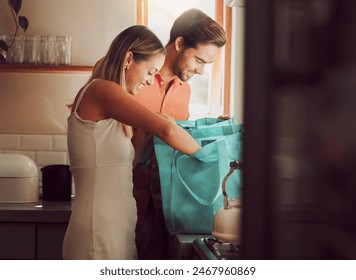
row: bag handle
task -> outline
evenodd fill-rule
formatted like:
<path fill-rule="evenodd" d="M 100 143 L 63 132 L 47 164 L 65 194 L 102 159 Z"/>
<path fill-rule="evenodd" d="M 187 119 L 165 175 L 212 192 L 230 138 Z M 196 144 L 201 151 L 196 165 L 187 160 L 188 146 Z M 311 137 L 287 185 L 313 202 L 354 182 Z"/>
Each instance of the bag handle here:
<path fill-rule="evenodd" d="M 230 135 L 241 132 L 243 129 L 243 125 L 239 124 L 241 125 L 230 125 L 224 126 L 210 127 L 195 129 L 189 130 L 188 133 L 196 140 L 209 138 L 214 140 L 217 139 L 222 138 L 225 136 Z"/>
<path fill-rule="evenodd" d="M 218 161 L 219 171 L 219 186 L 213 200 L 210 202 L 201 198 L 197 194 L 193 192 L 186 182 L 184 180 L 179 170 L 180 170 L 178 166 L 181 159 L 185 157 L 189 157 L 188 155 L 180 153 L 176 156 L 175 160 L 175 164 L 177 168 L 177 174 L 183 185 L 186 188 L 193 198 L 201 204 L 205 206 L 207 206 L 213 204 L 219 197 L 221 193 L 221 189 L 220 186 L 222 179 L 222 174 L 224 174 L 224 167 L 228 165 L 227 161 L 227 157 L 226 142 L 224 138 L 220 139 L 219 139 L 213 143 L 208 144 L 210 145 L 215 144 L 217 149 L 217 154 L 218 156 L 216 160 Z M 191 157 L 193 157 L 198 160 L 204 161 L 203 158 L 198 158 L 195 156 L 198 152 Z"/>
<path fill-rule="evenodd" d="M 230 117 L 232 118 L 226 119 L 221 119 L 209 117 L 202 118 L 195 120 L 181 120 L 177 121 L 177 124 L 183 128 L 188 129 L 194 129 L 201 128 L 218 126 L 233 125 L 237 124 L 238 122 L 237 118 L 234 116 Z"/>

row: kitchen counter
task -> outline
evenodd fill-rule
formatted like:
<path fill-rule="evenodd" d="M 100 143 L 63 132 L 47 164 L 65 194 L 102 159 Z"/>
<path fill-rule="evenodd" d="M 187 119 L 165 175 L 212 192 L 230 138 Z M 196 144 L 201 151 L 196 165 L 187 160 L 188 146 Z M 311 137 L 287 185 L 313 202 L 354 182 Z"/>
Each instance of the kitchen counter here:
<path fill-rule="evenodd" d="M 68 201 L 40 201 L 32 203 L 0 203 L 0 228 L 2 232 L 0 235 L 4 244 L 0 244 L 4 250 L 4 245 L 9 248 L 0 254 L 0 259 L 61 259 L 61 245 L 74 203 L 74 199 Z M 191 259 L 193 251 L 192 243 L 196 239 L 206 237 L 211 237 L 210 235 L 198 234 L 175 234 L 169 237 L 170 249 L 170 257 L 174 259 Z M 29 249 L 23 253 L 18 255 L 14 255 L 14 248 L 19 242 L 17 237 L 13 242 L 12 237 L 22 236 L 23 240 L 24 233 L 29 242 L 21 246 L 24 247 L 29 246 L 28 244 L 36 244 L 37 248 L 41 243 L 45 243 L 41 248 Z M 21 253 L 25 249 L 16 249 Z"/>
<path fill-rule="evenodd" d="M 48 222 L 53 223 L 68 223 L 71 213 L 74 200 L 66 201 L 44 201 L 40 200 L 40 201 L 32 203 L 0 203 L 0 222 L 25 222 L 44 223 Z"/>

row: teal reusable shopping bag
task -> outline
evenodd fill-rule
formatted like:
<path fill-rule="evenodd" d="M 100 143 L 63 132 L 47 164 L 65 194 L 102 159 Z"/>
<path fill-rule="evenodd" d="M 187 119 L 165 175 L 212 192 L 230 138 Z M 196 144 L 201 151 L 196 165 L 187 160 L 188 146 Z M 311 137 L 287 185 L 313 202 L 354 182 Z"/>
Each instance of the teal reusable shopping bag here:
<path fill-rule="evenodd" d="M 211 127 L 223 126 L 227 126 L 237 124 L 237 119 L 234 117 L 227 119 L 222 119 L 206 117 L 205 118 L 201 118 L 196 120 L 183 120 L 177 121 L 177 124 L 186 129 L 199 129 L 208 127 L 213 128 Z"/>
<path fill-rule="evenodd" d="M 203 124 L 202 127 L 191 127 L 186 129 L 196 140 L 203 148 L 191 156 L 183 154 L 173 149 L 158 138 L 154 138 L 155 151 L 158 163 L 161 183 L 162 202 L 165 221 L 167 228 L 170 233 L 199 233 L 210 234 L 213 228 L 213 221 L 216 213 L 223 205 L 223 197 L 221 189 L 221 184 L 224 177 L 229 172 L 229 162 L 241 159 L 242 129 L 242 125 L 236 125 L 226 121 L 224 126 L 219 124 L 215 126 L 216 122 L 210 125 Z M 241 180 L 240 171 L 234 173 L 229 180 L 229 197 L 240 197 Z"/>

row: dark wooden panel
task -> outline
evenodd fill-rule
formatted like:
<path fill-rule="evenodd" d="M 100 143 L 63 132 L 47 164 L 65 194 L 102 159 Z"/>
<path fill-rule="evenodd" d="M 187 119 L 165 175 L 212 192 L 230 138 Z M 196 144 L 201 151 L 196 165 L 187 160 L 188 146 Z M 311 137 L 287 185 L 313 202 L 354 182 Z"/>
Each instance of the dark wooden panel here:
<path fill-rule="evenodd" d="M 62 245 L 67 226 L 67 223 L 37 223 L 37 259 L 44 260 L 58 260 L 62 259 Z"/>
<path fill-rule="evenodd" d="M 36 227 L 34 223 L 0 223 L 0 259 L 6 260 L 17 259 L 35 259 L 35 241 Z"/>

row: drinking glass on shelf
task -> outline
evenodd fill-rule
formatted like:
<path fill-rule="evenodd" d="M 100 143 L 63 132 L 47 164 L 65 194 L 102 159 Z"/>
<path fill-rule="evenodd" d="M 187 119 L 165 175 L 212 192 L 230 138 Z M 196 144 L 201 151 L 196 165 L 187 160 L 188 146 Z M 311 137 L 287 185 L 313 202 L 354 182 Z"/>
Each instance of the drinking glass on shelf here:
<path fill-rule="evenodd" d="M 12 61 L 13 63 L 22 64 L 25 62 L 25 43 L 26 43 L 25 39 L 25 35 L 17 35 L 14 40 L 14 42 L 11 48 L 12 57 Z"/>
<path fill-rule="evenodd" d="M 71 63 L 71 48 L 72 40 L 71 36 L 57 36 L 57 60 L 58 64 L 70 65 Z"/>
<path fill-rule="evenodd" d="M 43 63 L 49 65 L 56 65 L 57 63 L 57 46 L 56 35 L 42 35 L 42 43 L 41 41 L 42 47 L 42 51 Z"/>
<path fill-rule="evenodd" d="M 32 64 L 38 65 L 42 64 L 41 53 L 41 36 L 39 35 L 26 35 L 26 41 L 27 59 L 27 63 Z"/>

